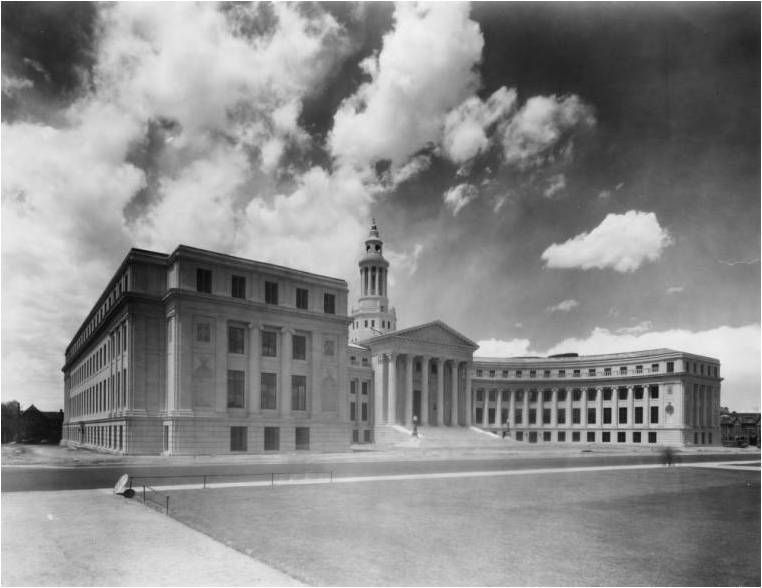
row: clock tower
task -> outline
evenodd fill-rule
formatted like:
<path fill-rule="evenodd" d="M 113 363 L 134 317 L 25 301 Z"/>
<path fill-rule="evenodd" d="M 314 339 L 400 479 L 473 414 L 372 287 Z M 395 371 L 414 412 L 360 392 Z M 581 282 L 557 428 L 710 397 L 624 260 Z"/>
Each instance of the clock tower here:
<path fill-rule="evenodd" d="M 360 295 L 357 306 L 352 309 L 351 316 L 353 320 L 350 326 L 349 342 L 357 342 L 396 330 L 396 314 L 395 309 L 389 307 L 388 298 L 388 273 L 389 263 L 383 256 L 383 243 L 376 225 L 375 219 L 373 219 L 369 235 L 365 242 L 365 253 L 359 262 L 360 278 Z"/>

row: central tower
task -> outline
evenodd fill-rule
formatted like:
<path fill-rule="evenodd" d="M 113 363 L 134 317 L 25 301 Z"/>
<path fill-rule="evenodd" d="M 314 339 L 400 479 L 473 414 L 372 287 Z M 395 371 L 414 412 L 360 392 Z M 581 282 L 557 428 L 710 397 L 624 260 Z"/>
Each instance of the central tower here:
<path fill-rule="evenodd" d="M 374 218 L 372 224 L 368 238 L 365 242 L 365 253 L 359 262 L 360 276 L 360 295 L 357 308 L 353 308 L 351 314 L 353 320 L 350 326 L 349 342 L 356 342 L 396 330 L 396 314 L 395 309 L 389 307 L 387 294 L 388 274 L 389 263 L 383 256 L 383 242 L 380 237 Z"/>

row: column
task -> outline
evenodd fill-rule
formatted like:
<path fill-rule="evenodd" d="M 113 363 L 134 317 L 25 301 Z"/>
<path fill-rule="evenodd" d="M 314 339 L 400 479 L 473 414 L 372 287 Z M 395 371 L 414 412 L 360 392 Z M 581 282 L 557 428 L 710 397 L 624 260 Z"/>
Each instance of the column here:
<path fill-rule="evenodd" d="M 587 427 L 587 388 L 581 388 L 580 414 L 580 420 L 582 427 L 586 429 Z"/>
<path fill-rule="evenodd" d="M 385 373 L 384 365 L 385 361 L 385 356 L 381 354 L 372 358 L 373 369 L 374 373 L 373 386 L 373 414 L 372 418 L 369 422 L 370 425 L 375 426 L 379 424 L 383 419 L 383 394 L 385 381 L 384 377 Z"/>
<path fill-rule="evenodd" d="M 419 415 L 419 425 L 429 424 L 429 413 L 428 409 L 429 405 L 429 373 L 430 369 L 428 356 L 422 356 L 421 361 L 422 365 L 421 370 L 421 414 Z"/>
<path fill-rule="evenodd" d="M 600 387 L 596 389 L 596 401 L 597 423 L 597 428 L 602 428 L 603 424 L 603 389 Z"/>
<path fill-rule="evenodd" d="M 556 427 L 558 424 L 557 416 L 558 402 L 557 396 L 558 392 L 558 388 L 552 388 L 551 405 L 551 426 Z"/>
<path fill-rule="evenodd" d="M 613 428 L 617 428 L 619 423 L 618 422 L 619 412 L 618 414 L 619 402 L 619 387 L 617 386 L 612 389 L 612 422 L 611 424 Z"/>
<path fill-rule="evenodd" d="M 293 331 L 289 329 L 284 329 L 281 333 L 280 374 L 280 384 L 278 387 L 281 393 L 281 397 L 278 403 L 281 415 L 291 415 L 291 362 L 292 338 Z"/>
<path fill-rule="evenodd" d="M 397 374 L 396 365 L 397 355 L 391 352 L 388 356 L 389 365 L 388 366 L 388 404 L 387 408 L 388 412 L 388 424 L 396 424 L 396 394 Z"/>
<path fill-rule="evenodd" d="M 458 426 L 458 363 L 456 360 L 452 360 L 452 378 L 451 401 L 451 426 Z"/>
<path fill-rule="evenodd" d="M 311 406 L 311 414 L 313 417 L 322 413 L 322 398 L 320 393 L 322 382 L 322 350 L 319 344 L 317 332 L 313 331 L 310 335 L 309 340 L 310 350 L 312 362 L 311 363 L 311 384 L 308 390 L 308 405 Z M 255 385 L 260 386 L 260 379 L 258 375 Z"/>
<path fill-rule="evenodd" d="M 405 398 L 405 419 L 404 426 L 407 427 L 412 428 L 413 409 L 413 384 L 414 362 L 414 356 L 411 354 L 407 354 L 406 359 L 406 369 L 405 388 L 404 392 Z"/>
<path fill-rule="evenodd" d="M 259 325 L 252 323 L 248 323 L 249 335 L 248 382 L 249 398 L 247 403 L 247 407 L 250 413 L 259 413 L 261 404 L 260 395 L 261 378 L 260 373 L 260 357 L 261 353 L 260 336 L 260 330 Z"/>
<path fill-rule="evenodd" d="M 498 389 L 496 392 L 496 398 L 495 421 L 495 425 L 502 428 L 502 419 L 501 415 L 502 409 L 502 390 Z"/>
<path fill-rule="evenodd" d="M 628 386 L 627 407 L 628 416 L 627 425 L 632 428 L 634 420 L 634 386 Z"/>
<path fill-rule="evenodd" d="M 523 403 L 522 426 L 526 428 L 529 424 L 529 389 L 525 389 L 523 392 Z"/>
<path fill-rule="evenodd" d="M 472 407 L 473 395 L 471 374 L 470 363 L 464 363 L 465 381 L 465 400 L 466 404 L 465 411 L 465 426 L 471 426 L 473 415 L 473 409 Z"/>
<path fill-rule="evenodd" d="M 516 390 L 509 390 L 509 425 L 512 430 L 514 424 L 515 406 L 515 398 Z"/>
<path fill-rule="evenodd" d="M 484 390 L 483 405 L 482 424 L 482 428 L 487 428 L 488 424 L 489 392 L 490 392 L 489 388 Z"/>
<path fill-rule="evenodd" d="M 436 359 L 437 363 L 437 426 L 443 426 L 444 424 L 444 359 L 440 357 Z"/>
<path fill-rule="evenodd" d="M 644 391 L 643 412 L 644 413 L 642 426 L 646 428 L 650 428 L 650 385 L 646 386 Z"/>

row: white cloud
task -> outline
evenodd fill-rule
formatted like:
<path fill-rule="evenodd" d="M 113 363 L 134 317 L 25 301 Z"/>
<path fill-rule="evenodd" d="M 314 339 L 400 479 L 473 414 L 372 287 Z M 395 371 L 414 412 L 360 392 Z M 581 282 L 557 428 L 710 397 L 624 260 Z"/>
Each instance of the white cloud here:
<path fill-rule="evenodd" d="M 717 358 L 721 361 L 722 391 L 722 404 L 738 411 L 759 410 L 760 372 L 760 324 L 752 324 L 738 327 L 722 326 L 702 331 L 692 331 L 685 329 L 675 329 L 660 331 L 633 329 L 629 332 L 616 332 L 597 327 L 584 337 L 566 339 L 541 352 L 532 349 L 530 341 L 526 339 L 497 340 L 493 339 L 478 341 L 480 347 L 474 356 L 487 357 L 547 356 L 562 353 L 575 352 L 581 355 L 590 355 L 647 350 L 665 348 Z"/>
<path fill-rule="evenodd" d="M 424 250 L 424 246 L 420 243 L 416 243 L 412 251 L 406 252 L 399 252 L 386 248 L 385 255 L 390 264 L 390 285 L 396 285 L 396 275 L 403 274 L 409 277 L 415 274 L 417 270 L 420 257 Z"/>
<path fill-rule="evenodd" d="M 530 341 L 527 339 L 522 339 L 500 340 L 492 338 L 492 339 L 478 341 L 479 348 L 474 354 L 475 357 L 509 357 L 534 356 L 538 354 L 530 349 Z"/>
<path fill-rule="evenodd" d="M 2 74 L 1 81 L 2 79 L 2 93 L 8 96 L 13 96 L 21 90 L 35 86 L 31 80 L 10 75 Z"/>
<path fill-rule="evenodd" d="M 491 126 L 506 118 L 514 111 L 517 98 L 516 90 L 502 87 L 496 91 L 484 102 L 475 96 L 470 97 L 457 107 L 450 111 L 445 118 L 443 145 L 445 153 L 452 162 L 460 164 L 465 163 L 488 149 L 491 141 L 488 135 Z"/>
<path fill-rule="evenodd" d="M 666 291 L 667 294 L 675 294 L 683 292 L 684 288 L 685 287 L 679 286 L 671 286 L 673 287 L 668 287 Z"/>
<path fill-rule="evenodd" d="M 568 312 L 580 305 L 577 300 L 571 299 L 567 299 L 555 305 L 548 307 L 547 311 L 552 313 L 557 312 Z"/>
<path fill-rule="evenodd" d="M 473 67 L 479 62 L 484 41 L 478 25 L 469 18 L 469 6 L 460 2 L 414 4 L 402 3 L 396 5 L 394 30 L 384 36 L 383 46 L 379 54 L 366 60 L 363 66 L 372 79 L 362 85 L 355 94 L 344 101 L 334 116 L 334 126 L 329 138 L 330 150 L 339 160 L 363 167 L 379 160 L 391 160 L 393 169 L 403 165 L 408 158 L 430 142 L 438 143 L 441 139 L 444 116 L 450 109 L 459 104 L 476 89 L 479 79 Z"/>
<path fill-rule="evenodd" d="M 642 333 L 648 332 L 652 327 L 652 321 L 643 321 L 631 327 L 622 327 L 615 330 L 616 334 L 633 335 L 638 335 Z"/>
<path fill-rule="evenodd" d="M 542 253 L 542 258 L 550 268 L 564 268 L 599 269 L 610 268 L 623 273 L 634 271 L 647 261 L 654 261 L 660 257 L 663 249 L 671 244 L 672 240 L 668 232 L 660 226 L 654 213 L 646 213 L 633 210 L 621 215 L 610 214 L 592 231 L 580 234 L 562 244 L 552 244 Z"/>
<path fill-rule="evenodd" d="M 453 216 L 457 216 L 461 209 L 477 198 L 479 194 L 478 190 L 474 185 L 466 183 L 462 183 L 447 190 L 443 195 L 444 204 L 451 210 Z"/>
<path fill-rule="evenodd" d="M 565 189 L 566 185 L 566 179 L 564 174 L 555 174 L 548 179 L 549 184 L 544 193 L 545 197 L 552 198 L 556 194 L 561 191 Z"/>
<path fill-rule="evenodd" d="M 603 190 L 598 194 L 598 198 L 603 200 L 607 199 L 611 197 L 612 193 L 610 190 Z"/>
<path fill-rule="evenodd" d="M 502 138 L 505 162 L 522 169 L 554 161 L 558 158 L 568 157 L 571 152 L 571 139 L 574 132 L 593 127 L 596 121 L 591 108 L 575 95 L 560 97 L 552 96 L 537 96 L 530 98 L 508 123 L 505 127 Z"/>

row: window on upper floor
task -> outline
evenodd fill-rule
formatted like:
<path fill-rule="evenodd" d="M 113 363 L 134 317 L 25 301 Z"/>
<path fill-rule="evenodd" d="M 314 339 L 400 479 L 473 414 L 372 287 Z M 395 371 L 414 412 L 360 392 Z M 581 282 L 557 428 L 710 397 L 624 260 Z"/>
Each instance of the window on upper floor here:
<path fill-rule="evenodd" d="M 196 341 L 203 343 L 210 343 L 210 327 L 209 323 L 203 322 L 205 323 L 197 323 L 196 327 Z M 171 330 L 169 332 L 171 335 Z"/>
<path fill-rule="evenodd" d="M 267 357 L 277 357 L 277 344 L 278 334 L 274 331 L 263 330 L 261 334 L 261 355 Z"/>
<path fill-rule="evenodd" d="M 212 271 L 207 269 L 197 268 L 196 275 L 196 288 L 198 292 L 211 293 L 212 291 Z"/>
<path fill-rule="evenodd" d="M 306 336 L 302 335 L 293 335 L 292 340 L 292 349 L 293 353 L 292 358 L 298 360 L 306 360 Z"/>
<path fill-rule="evenodd" d="M 550 402 L 552 398 L 552 390 L 546 389 L 545 388 L 542 395 L 544 403 L 545 402 Z"/>
<path fill-rule="evenodd" d="M 557 395 L 557 400 L 560 402 L 566 401 L 567 397 L 567 390 L 563 388 L 562 388 L 558 390 Z"/>
<path fill-rule="evenodd" d="M 639 386 L 635 386 L 633 390 L 633 395 L 635 400 L 642 400 L 644 395 L 643 387 Z"/>
<path fill-rule="evenodd" d="M 636 364 L 635 369 L 636 374 L 642 374 L 643 372 L 643 366 L 641 365 L 637 365 Z"/>
<path fill-rule="evenodd" d="M 619 369 L 619 374 L 622 375 L 627 375 L 627 367 L 625 366 L 621 366 Z"/>
<path fill-rule="evenodd" d="M 536 370 L 530 370 L 529 373 L 529 377 L 531 378 L 535 378 L 536 376 Z"/>
<path fill-rule="evenodd" d="M 515 375 L 516 378 L 521 378 L 522 376 L 522 370 L 516 370 Z"/>
<path fill-rule="evenodd" d="M 581 370 L 577 369 L 574 369 L 573 372 L 573 377 L 578 378 L 581 376 Z"/>
<path fill-rule="evenodd" d="M 649 388 L 649 395 L 651 399 L 658 399 L 659 397 L 659 386 L 657 385 L 650 385 Z"/>
<path fill-rule="evenodd" d="M 667 373 L 674 373 L 674 362 L 672 361 L 668 361 L 666 364 L 666 369 Z"/>
<path fill-rule="evenodd" d="M 589 377 L 593 377 L 596 376 L 596 372 L 595 368 L 589 368 L 588 371 L 588 375 Z"/>
<path fill-rule="evenodd" d="M 503 378 L 507 378 L 508 376 L 508 370 L 502 370 L 502 376 Z"/>
<path fill-rule="evenodd" d="M 612 372 L 611 368 L 610 367 L 608 368 L 604 368 L 604 376 L 611 376 Z"/>
<path fill-rule="evenodd" d="M 493 370 L 489 370 L 489 376 L 490 378 L 494 378 L 496 373 L 494 369 Z"/>
<path fill-rule="evenodd" d="M 325 293 L 324 296 L 324 312 L 327 314 L 336 314 L 335 305 L 335 294 Z"/>
<path fill-rule="evenodd" d="M 232 297 L 244 299 L 246 296 L 246 278 L 242 276 L 233 275 L 231 279 L 231 293 Z"/>
<path fill-rule="evenodd" d="M 543 377 L 546 378 L 550 378 L 551 376 L 551 371 L 549 370 L 544 370 L 543 373 Z"/>
<path fill-rule="evenodd" d="M 369 361 L 367 357 L 362 357 L 361 363 L 363 367 L 368 367 L 369 363 Z"/>
<path fill-rule="evenodd" d="M 278 284 L 274 282 L 265 281 L 265 303 L 277 305 L 278 303 Z"/>
<path fill-rule="evenodd" d="M 308 309 L 309 301 L 309 293 L 307 289 L 300 288 L 296 288 L 296 307 L 300 309 Z"/>
<path fill-rule="evenodd" d="M 651 373 L 658 373 L 659 371 L 659 364 L 657 363 L 653 364 L 651 364 Z"/>
<path fill-rule="evenodd" d="M 477 369 L 476 372 L 476 376 L 481 378 L 483 373 L 481 369 Z"/>
<path fill-rule="evenodd" d="M 361 394 L 366 395 L 369 393 L 369 382 L 364 380 L 361 384 Z"/>
<path fill-rule="evenodd" d="M 582 391 L 579 389 L 574 389 L 572 395 L 573 401 L 580 401 L 582 396 Z"/>
<path fill-rule="evenodd" d="M 238 370 L 228 370 L 227 387 L 227 408 L 244 408 L 245 372 Z"/>
<path fill-rule="evenodd" d="M 559 377 L 563 378 L 566 377 L 566 370 L 564 369 L 559 369 L 558 372 Z"/>
<path fill-rule="evenodd" d="M 242 327 L 228 325 L 228 353 L 241 354 L 245 353 L 245 329 Z"/>

